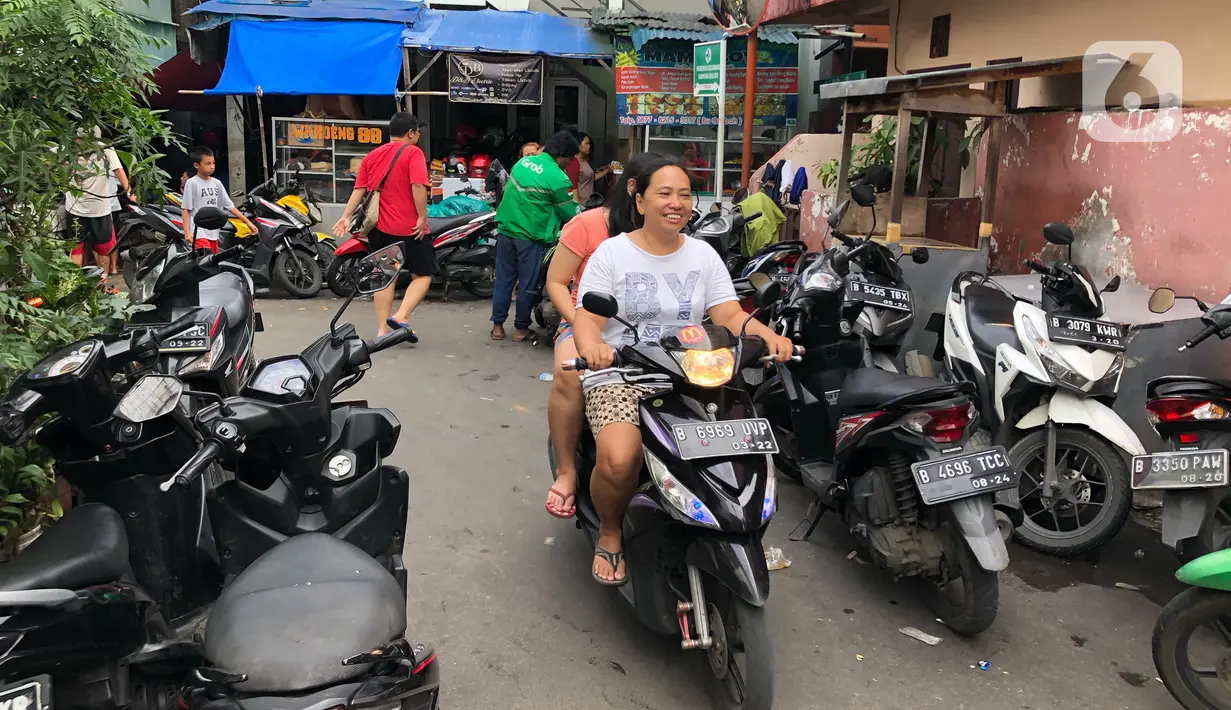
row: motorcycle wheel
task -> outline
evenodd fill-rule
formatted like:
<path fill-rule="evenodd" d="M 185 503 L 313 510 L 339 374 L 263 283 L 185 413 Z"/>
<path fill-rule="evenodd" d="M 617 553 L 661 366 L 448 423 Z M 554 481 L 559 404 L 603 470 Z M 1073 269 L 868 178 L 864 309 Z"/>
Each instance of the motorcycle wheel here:
<path fill-rule="evenodd" d="M 1218 676 L 1225 676 L 1231 654 L 1231 593 L 1195 587 L 1176 595 L 1162 610 L 1155 625 L 1152 638 L 1152 655 L 1160 679 L 1178 703 L 1187 710 L 1231 710 L 1231 686 Z M 1192 650 L 1207 651 L 1217 649 L 1218 653 L 1204 653 L 1209 661 L 1193 664 Z M 1203 638 L 1197 649 L 1189 648 L 1195 635 Z"/>
<path fill-rule="evenodd" d="M 350 273 L 355 265 L 363 256 L 359 254 L 348 254 L 336 258 L 330 263 L 325 275 L 326 283 L 331 291 L 340 298 L 349 298 L 355 291 L 355 285 Z"/>
<path fill-rule="evenodd" d="M 763 608 L 754 607 L 706 577 L 704 583 L 706 591 L 710 631 L 713 641 L 712 648 L 702 651 L 705 677 L 704 684 L 713 708 L 720 710 L 769 710 L 773 703 L 773 680 L 774 674 L 773 651 L 768 632 Z"/>
<path fill-rule="evenodd" d="M 334 239 L 330 239 L 320 240 L 316 242 L 317 251 L 320 258 L 320 262 L 323 266 L 327 267 L 332 264 L 335 258 L 335 253 L 338 247 Z"/>
<path fill-rule="evenodd" d="M 1013 532 L 1019 543 L 1033 550 L 1055 556 L 1073 556 L 1098 548 L 1115 536 L 1123 526 L 1131 510 L 1132 498 L 1128 469 L 1119 453 L 1103 439 L 1083 430 L 1060 427 L 1056 431 L 1056 449 L 1058 476 L 1063 487 L 1063 499 L 1046 504 L 1041 500 L 1047 433 L 1045 429 L 1036 430 L 1016 442 L 1007 454 L 1021 475 L 1018 492 L 1025 521 Z"/>
<path fill-rule="evenodd" d="M 494 293 L 495 265 L 492 264 L 483 267 L 481 276 L 476 279 L 462 282 L 462 285 L 465 290 L 477 298 L 486 299 L 491 298 Z"/>
<path fill-rule="evenodd" d="M 798 454 L 796 438 L 791 427 L 790 409 L 780 381 L 776 383 L 777 389 L 758 390 L 753 397 L 757 412 L 769 421 L 773 428 L 775 437 L 779 444 L 779 452 L 773 455 L 774 463 L 778 471 L 797 483 L 802 482 L 802 474 Z"/>
<path fill-rule="evenodd" d="M 951 578 L 954 572 L 958 575 L 943 583 L 935 578 L 917 578 L 915 582 L 924 601 L 940 621 L 957 633 L 964 636 L 976 636 L 991 627 L 997 615 L 999 603 L 998 573 L 984 570 L 957 530 L 946 523 L 945 529 L 949 538 L 946 542 L 946 558 Z"/>
<path fill-rule="evenodd" d="M 314 297 L 321 289 L 323 278 L 319 264 L 309 255 L 296 249 L 286 249 L 278 254 L 274 261 L 274 279 L 278 285 L 293 297 L 301 299 Z"/>

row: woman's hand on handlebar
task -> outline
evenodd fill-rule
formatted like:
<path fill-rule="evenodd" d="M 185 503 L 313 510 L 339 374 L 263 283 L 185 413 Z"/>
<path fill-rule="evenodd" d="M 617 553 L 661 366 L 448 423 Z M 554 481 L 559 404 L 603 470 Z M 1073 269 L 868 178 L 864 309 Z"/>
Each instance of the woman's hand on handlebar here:
<path fill-rule="evenodd" d="M 587 365 L 590 370 L 599 370 L 611 367 L 614 360 L 614 352 L 612 348 L 605 343 L 601 341 L 595 344 L 584 345 L 581 343 L 577 343 L 579 356 L 584 359 Z"/>
<path fill-rule="evenodd" d="M 775 361 L 784 362 L 790 361 L 795 354 L 795 347 L 792 341 L 788 338 L 779 334 L 769 333 L 771 334 L 761 336 L 764 340 L 770 357 Z"/>

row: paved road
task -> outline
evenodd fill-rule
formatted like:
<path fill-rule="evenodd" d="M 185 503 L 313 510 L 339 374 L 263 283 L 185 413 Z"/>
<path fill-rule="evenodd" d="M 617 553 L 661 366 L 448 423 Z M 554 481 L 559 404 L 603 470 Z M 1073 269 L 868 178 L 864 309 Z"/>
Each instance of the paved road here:
<path fill-rule="evenodd" d="M 395 411 L 404 428 L 393 462 L 410 470 L 412 485 L 407 553 L 410 582 L 410 635 L 434 643 L 444 664 L 442 704 L 447 710 L 593 708 L 644 710 L 708 709 L 699 680 L 703 658 L 679 651 L 677 639 L 655 636 L 641 627 L 616 593 L 590 582 L 588 549 L 579 530 L 544 513 L 547 384 L 537 381 L 550 361 L 548 349 L 488 340 L 487 303 L 434 303 L 422 307 L 414 323 L 425 341 L 379 355 L 367 377 L 352 393 Z M 1128 528 L 1095 566 L 1086 561 L 1058 564 L 1013 547 L 1013 570 L 1002 577 L 1000 614 L 995 626 L 978 640 L 961 640 L 938 623 L 907 589 L 847 557 L 852 548 L 836 520 L 827 520 L 808 543 L 791 543 L 786 537 L 805 512 L 807 497 L 802 489 L 786 484 L 766 542 L 782 548 L 793 565 L 774 573 L 768 615 L 775 641 L 777 709 L 886 707 L 949 710 L 965 708 L 1125 708 L 1136 710 L 1176 707 L 1155 677 L 1148 643 L 1158 604 L 1174 592 L 1167 555 L 1141 528 Z M 340 301 L 323 298 L 311 301 L 260 301 L 267 331 L 258 338 L 258 354 L 265 357 L 295 352 L 324 332 Z M 348 314 L 366 335 L 372 335 L 370 304 L 358 302 Z M 932 648 L 897 632 L 912 625 L 946 640 Z M 992 662 L 988 672 L 974 667 L 982 659 Z M 1116 581 L 1134 585 L 1140 592 L 1115 587 Z"/>

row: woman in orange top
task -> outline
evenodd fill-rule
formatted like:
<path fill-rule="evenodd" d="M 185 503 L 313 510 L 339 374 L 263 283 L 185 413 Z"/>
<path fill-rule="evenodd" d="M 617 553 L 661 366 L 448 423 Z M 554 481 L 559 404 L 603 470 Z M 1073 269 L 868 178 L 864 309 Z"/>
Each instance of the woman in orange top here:
<path fill-rule="evenodd" d="M 546 293 L 563 317 L 556 338 L 552 388 L 548 404 L 549 429 L 558 464 L 557 477 L 547 496 L 546 509 L 553 516 L 570 519 L 575 513 L 574 501 L 576 486 L 575 452 L 581 432 L 584 403 L 579 373 L 562 371 L 561 363 L 579 356 L 572 338 L 572 323 L 576 309 L 575 289 L 592 254 L 608 237 L 635 230 L 633 219 L 635 204 L 632 196 L 639 172 L 648 168 L 657 156 L 651 152 L 634 156 L 627 165 L 617 189 L 612 189 L 603 208 L 587 210 L 568 222 L 562 230 L 558 245 L 551 260 L 546 282 Z"/>

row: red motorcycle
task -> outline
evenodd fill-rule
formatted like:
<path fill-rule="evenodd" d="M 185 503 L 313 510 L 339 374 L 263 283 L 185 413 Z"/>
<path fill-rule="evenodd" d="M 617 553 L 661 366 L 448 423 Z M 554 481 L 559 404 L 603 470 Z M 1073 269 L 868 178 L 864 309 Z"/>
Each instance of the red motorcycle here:
<path fill-rule="evenodd" d="M 432 285 L 444 288 L 446 300 L 452 285 L 458 285 L 478 298 L 490 298 L 494 291 L 496 255 L 496 233 L 494 210 L 449 217 L 427 219 L 431 236 L 439 269 Z M 366 235 L 355 234 L 338 247 L 325 276 L 328 288 L 339 297 L 347 298 L 354 292 L 355 286 L 351 277 L 353 266 L 370 251 Z M 402 279 L 409 280 L 409 275 L 403 272 Z"/>

